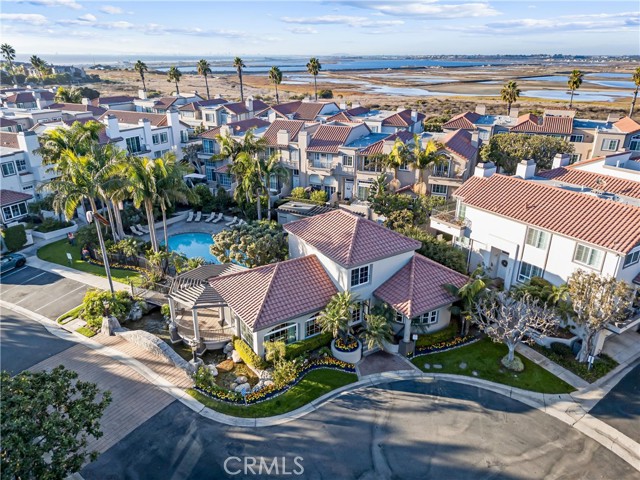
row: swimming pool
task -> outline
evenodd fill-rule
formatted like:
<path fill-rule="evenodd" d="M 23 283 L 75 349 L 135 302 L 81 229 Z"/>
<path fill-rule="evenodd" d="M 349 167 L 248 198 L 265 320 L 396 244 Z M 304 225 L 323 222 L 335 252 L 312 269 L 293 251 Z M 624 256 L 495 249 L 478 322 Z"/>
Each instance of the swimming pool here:
<path fill-rule="evenodd" d="M 207 263 L 221 264 L 220 262 L 215 256 L 210 253 L 210 246 L 214 243 L 211 234 L 203 233 L 184 233 L 173 235 L 168 238 L 169 248 L 170 251 L 175 251 L 184 255 L 189 258 L 203 257 Z"/>

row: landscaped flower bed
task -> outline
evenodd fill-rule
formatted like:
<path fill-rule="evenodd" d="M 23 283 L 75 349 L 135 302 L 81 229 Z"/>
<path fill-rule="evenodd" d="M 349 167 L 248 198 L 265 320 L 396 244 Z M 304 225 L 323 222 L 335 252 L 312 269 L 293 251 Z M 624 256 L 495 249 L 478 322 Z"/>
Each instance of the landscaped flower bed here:
<path fill-rule="evenodd" d="M 147 270 L 141 267 L 134 266 L 117 263 L 110 263 L 110 268 L 125 270 L 134 271 L 145 274 Z M 104 267 L 104 263 L 96 259 L 89 258 L 87 259 L 88 263 L 99 266 Z"/>
<path fill-rule="evenodd" d="M 416 357 L 433 353 L 437 352 L 441 352 L 466 345 L 473 343 L 480 339 L 477 337 L 472 335 L 468 335 L 464 337 L 456 337 L 451 340 L 445 341 L 431 345 L 427 346 L 418 346 L 415 350 L 414 354 L 409 357 Z"/>
<path fill-rule="evenodd" d="M 285 392 L 298 383 L 308 372 L 318 369 L 329 369 L 342 371 L 351 373 L 355 373 L 355 366 L 332 357 L 324 357 L 312 361 L 299 367 L 295 380 L 283 386 L 269 385 L 248 394 L 243 398 L 242 394 L 219 388 L 209 386 L 197 381 L 195 389 L 204 394 L 212 398 L 228 403 L 241 405 L 244 404 L 249 405 L 261 402 L 275 397 Z"/>
<path fill-rule="evenodd" d="M 342 338 L 336 339 L 335 343 L 335 347 L 338 351 L 347 353 L 348 352 L 353 352 L 359 348 L 359 344 L 357 339 L 353 337 L 349 337 L 346 343 Z"/>

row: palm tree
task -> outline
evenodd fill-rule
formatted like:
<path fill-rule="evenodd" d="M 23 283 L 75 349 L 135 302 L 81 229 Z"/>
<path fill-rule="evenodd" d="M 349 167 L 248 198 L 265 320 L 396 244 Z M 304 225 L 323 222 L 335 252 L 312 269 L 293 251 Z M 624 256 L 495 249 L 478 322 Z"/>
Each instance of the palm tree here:
<path fill-rule="evenodd" d="M 277 66 L 272 66 L 269 72 L 269 79 L 270 83 L 274 84 L 275 87 L 276 101 L 279 105 L 278 85 L 282 83 L 282 72 Z"/>
<path fill-rule="evenodd" d="M 356 302 L 350 291 L 343 291 L 333 295 L 326 307 L 320 312 L 319 320 L 323 333 L 330 332 L 336 340 L 340 336 L 345 342 L 352 333 L 349 323 L 352 319 L 352 312 Z"/>
<path fill-rule="evenodd" d="M 14 64 L 13 62 L 15 58 L 15 50 L 10 44 L 6 43 L 0 45 L 0 50 L 1 54 L 8 66 L 8 71 L 12 73 L 14 84 L 17 85 L 17 81 L 15 73 Z"/>
<path fill-rule="evenodd" d="M 93 120 L 85 123 L 76 122 L 69 128 L 60 127 L 42 134 L 39 139 L 40 143 L 40 147 L 35 152 L 42 157 L 44 164 L 57 166 L 53 168 L 64 168 L 59 164 L 63 163 L 66 157 L 61 154 L 66 150 L 70 150 L 78 156 L 86 155 L 98 141 L 100 132 L 105 126 Z"/>
<path fill-rule="evenodd" d="M 30 62 L 33 67 L 38 73 L 41 79 L 43 79 L 44 75 L 49 72 L 48 71 L 48 66 L 46 62 L 42 59 L 39 57 L 35 55 L 34 55 L 30 57 Z"/>
<path fill-rule="evenodd" d="M 399 169 L 404 165 L 407 165 L 411 160 L 411 151 L 404 142 L 397 137 L 392 150 L 386 157 L 385 162 L 385 167 L 393 169 L 393 179 L 389 185 L 392 190 L 395 190 L 399 188 L 400 183 L 397 177 Z"/>
<path fill-rule="evenodd" d="M 181 78 L 182 74 L 178 68 L 174 66 L 172 66 L 169 70 L 167 74 L 168 75 L 167 82 L 174 82 L 176 87 L 176 95 L 180 95 L 179 89 L 179 85 L 178 85 Z"/>
<path fill-rule="evenodd" d="M 502 100 L 507 103 L 508 109 L 508 115 L 510 115 L 511 107 L 514 102 L 519 98 L 520 94 L 520 89 L 515 81 L 509 81 L 505 83 L 500 93 Z"/>
<path fill-rule="evenodd" d="M 159 194 L 158 184 L 162 178 L 166 176 L 166 168 L 163 159 L 152 159 L 144 157 L 129 157 L 127 177 L 129 185 L 129 192 L 136 208 L 144 207 L 150 233 L 150 239 L 153 251 L 158 253 L 159 247 L 155 230 L 155 223 L 153 211 L 154 203 L 158 200 Z"/>
<path fill-rule="evenodd" d="M 145 74 L 148 70 L 148 68 L 146 64 L 140 60 L 139 60 L 134 64 L 134 69 L 139 75 L 143 84 L 143 91 L 145 92 L 147 91 L 145 79 Z"/>
<path fill-rule="evenodd" d="M 236 69 L 238 75 L 240 86 L 241 101 L 244 102 L 243 87 L 243 78 L 242 74 L 243 68 L 247 67 L 246 66 L 240 57 L 235 57 L 233 64 L 233 65 Z"/>
<path fill-rule="evenodd" d="M 633 115 L 635 108 L 636 101 L 638 94 L 638 93 L 640 86 L 640 67 L 637 67 L 635 71 L 632 76 L 633 81 L 635 84 L 635 88 L 630 110 L 629 116 L 631 117 Z"/>
<path fill-rule="evenodd" d="M 579 89 L 582 83 L 584 74 L 578 70 L 573 70 L 570 75 L 568 81 L 568 86 L 571 92 L 570 102 L 569 106 L 571 109 L 575 90 Z"/>
<path fill-rule="evenodd" d="M 390 322 L 385 316 L 370 314 L 366 316 L 366 329 L 364 332 L 364 339 L 367 344 L 368 349 L 371 350 L 377 346 L 384 350 L 384 342 L 390 342 L 393 337 L 393 333 Z"/>
<path fill-rule="evenodd" d="M 268 220 L 271 221 L 272 217 L 271 199 L 270 190 L 270 180 L 274 177 L 280 181 L 287 181 L 289 177 L 288 170 L 280 164 L 279 157 L 275 152 L 270 157 L 263 161 L 259 161 L 259 171 L 262 173 L 264 189 L 267 194 Z M 261 210 L 261 205 L 259 201 L 259 210 Z M 258 218 L 261 219 L 261 211 Z"/>
<path fill-rule="evenodd" d="M 416 170 L 416 184 L 414 189 L 417 193 L 426 194 L 428 178 L 424 179 L 424 174 L 431 165 L 439 165 L 449 160 L 445 155 L 438 152 L 443 148 L 440 143 L 432 139 L 428 141 L 424 149 L 422 147 L 419 135 L 415 134 L 413 140 L 414 142 L 411 166 Z"/>
<path fill-rule="evenodd" d="M 208 82 L 208 74 L 212 73 L 209 62 L 204 59 L 200 59 L 197 64 L 197 68 L 198 74 L 204 76 L 207 94 L 207 99 L 210 99 L 210 96 Z"/>
<path fill-rule="evenodd" d="M 452 307 L 452 313 L 458 314 L 462 318 L 461 335 L 464 336 L 468 334 L 469 326 L 475 301 L 487 292 L 486 283 L 487 278 L 481 265 L 471 274 L 469 281 L 461 287 L 450 284 L 445 284 L 444 287 L 449 293 L 459 298 L 460 306 L 456 306 Z"/>
<path fill-rule="evenodd" d="M 308 71 L 314 78 L 314 82 L 315 100 L 317 101 L 318 97 L 317 92 L 317 76 L 322 67 L 319 61 L 316 57 L 312 57 L 306 66 Z"/>
<path fill-rule="evenodd" d="M 78 88 L 71 88 L 59 87 L 57 90 L 54 98 L 56 102 L 65 103 L 82 103 L 82 91 Z"/>

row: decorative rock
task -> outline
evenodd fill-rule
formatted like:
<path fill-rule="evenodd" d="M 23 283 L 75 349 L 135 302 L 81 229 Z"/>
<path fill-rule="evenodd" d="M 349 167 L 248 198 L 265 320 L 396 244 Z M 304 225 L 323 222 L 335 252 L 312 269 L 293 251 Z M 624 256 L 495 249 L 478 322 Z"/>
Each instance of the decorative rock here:
<path fill-rule="evenodd" d="M 273 385 L 276 383 L 271 380 L 267 380 L 265 381 L 264 382 L 264 386 L 268 386 Z"/>
<path fill-rule="evenodd" d="M 143 315 L 143 310 L 140 305 L 138 303 L 134 304 L 129 313 L 127 319 L 133 321 L 137 321 L 141 319 Z"/>
<path fill-rule="evenodd" d="M 441 364 L 434 364 L 433 367 L 435 369 L 441 369 L 443 368 Z"/>
<path fill-rule="evenodd" d="M 478 375 L 478 372 L 476 371 L 472 371 L 472 375 L 475 377 L 479 376 Z"/>
<path fill-rule="evenodd" d="M 230 354 L 233 350 L 233 344 L 230 342 L 226 344 L 223 349 L 223 353 L 228 354 Z"/>
<path fill-rule="evenodd" d="M 261 380 L 272 380 L 273 378 L 273 369 L 266 369 L 268 370 L 263 370 L 259 372 L 259 375 L 258 375 Z"/>
<path fill-rule="evenodd" d="M 244 391 L 249 392 L 251 389 L 251 387 L 249 383 L 242 383 L 244 384 L 237 385 L 234 389 L 235 392 L 241 393 Z"/>
<path fill-rule="evenodd" d="M 465 362 L 462 362 L 459 364 L 459 368 L 463 370 L 467 368 L 467 364 Z"/>
<path fill-rule="evenodd" d="M 424 366 L 425 369 L 430 369 L 431 367 L 432 366 L 428 363 L 425 363 Z"/>
<path fill-rule="evenodd" d="M 235 389 L 238 385 L 238 384 L 234 382 L 235 383 L 231 383 L 230 388 L 231 390 L 235 390 Z"/>
<path fill-rule="evenodd" d="M 210 371 L 215 378 L 218 374 L 218 371 L 215 365 L 211 364 L 212 365 L 208 365 L 207 367 Z"/>
<path fill-rule="evenodd" d="M 231 357 L 234 363 L 242 363 L 242 359 L 239 353 L 235 350 L 233 350 L 231 354 Z"/>
<path fill-rule="evenodd" d="M 240 384 L 248 383 L 247 382 L 247 377 L 245 376 L 239 376 L 235 379 L 235 383 Z"/>
<path fill-rule="evenodd" d="M 100 333 L 111 336 L 115 335 L 116 331 L 120 330 L 121 327 L 116 317 L 114 316 L 107 317 L 103 317 Z"/>

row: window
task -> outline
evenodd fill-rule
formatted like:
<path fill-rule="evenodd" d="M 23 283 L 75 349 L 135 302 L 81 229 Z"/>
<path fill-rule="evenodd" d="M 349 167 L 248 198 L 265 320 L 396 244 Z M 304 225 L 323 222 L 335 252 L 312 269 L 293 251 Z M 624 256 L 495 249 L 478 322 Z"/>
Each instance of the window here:
<path fill-rule="evenodd" d="M 186 130 L 181 130 L 180 133 L 180 138 L 182 143 L 188 143 L 189 140 L 188 133 Z M 165 136 L 165 138 L 167 138 L 166 134 L 164 134 Z M 165 142 L 167 141 L 166 139 Z"/>
<path fill-rule="evenodd" d="M 269 342 L 274 342 L 281 341 L 287 344 L 293 343 L 297 341 L 297 324 L 293 323 L 285 323 L 276 326 L 268 333 L 264 336 L 264 343 Z"/>
<path fill-rule="evenodd" d="M 318 315 L 309 319 L 305 323 L 305 338 L 311 337 L 320 334 L 322 330 L 322 328 L 318 319 Z"/>
<path fill-rule="evenodd" d="M 16 167 L 18 172 L 23 172 L 27 170 L 27 167 L 26 160 L 22 159 L 18 160 L 16 160 Z"/>
<path fill-rule="evenodd" d="M 351 287 L 353 287 L 369 283 L 370 279 L 370 265 L 361 267 L 355 268 L 351 270 Z"/>
<path fill-rule="evenodd" d="M 203 153 L 208 154 L 215 154 L 215 145 L 213 140 L 205 139 L 204 138 L 202 143 L 203 147 Z"/>
<path fill-rule="evenodd" d="M 399 170 L 404 171 L 408 171 L 410 170 L 409 163 L 407 160 L 400 165 Z"/>
<path fill-rule="evenodd" d="M 570 142 L 578 143 L 582 143 L 584 140 L 584 135 L 579 135 L 575 134 L 577 135 L 571 135 L 570 138 Z"/>
<path fill-rule="evenodd" d="M 153 134 L 152 137 L 152 141 L 154 145 L 156 145 L 160 143 L 159 136 L 158 134 Z"/>
<path fill-rule="evenodd" d="M 395 313 L 395 317 L 394 319 L 396 323 L 404 323 L 404 317 L 402 313 L 396 311 Z"/>
<path fill-rule="evenodd" d="M 300 158 L 299 150 L 295 149 L 290 149 L 290 161 L 293 162 L 298 162 Z"/>
<path fill-rule="evenodd" d="M 3 208 L 3 214 L 6 222 L 15 218 L 20 217 L 27 214 L 27 210 L 26 203 L 22 201 L 22 203 L 11 205 Z"/>
<path fill-rule="evenodd" d="M 576 153 L 570 155 L 569 165 L 580 161 L 581 159 L 581 154 L 574 154 Z"/>
<path fill-rule="evenodd" d="M 140 137 L 131 137 L 126 139 L 127 150 L 131 153 L 137 153 L 141 151 Z"/>
<path fill-rule="evenodd" d="M 357 302 L 352 306 L 351 319 L 348 325 L 353 325 L 361 323 L 365 316 L 368 311 L 368 306 L 367 302 Z"/>
<path fill-rule="evenodd" d="M 215 120 L 215 115 L 213 114 L 205 114 L 205 121 L 208 122 L 214 122 Z"/>
<path fill-rule="evenodd" d="M 357 197 L 360 200 L 365 201 L 369 198 L 370 194 L 371 184 L 359 183 L 358 182 Z"/>
<path fill-rule="evenodd" d="M 13 162 L 5 162 L 7 163 L 2 163 L 2 173 L 3 177 L 5 177 L 12 176 L 16 174 L 16 171 L 15 166 Z"/>
<path fill-rule="evenodd" d="M 242 320 L 238 319 L 240 326 L 240 335 L 243 340 L 253 349 L 254 348 L 253 335 L 253 334 L 249 328 Z"/>
<path fill-rule="evenodd" d="M 327 197 L 330 201 L 332 195 L 336 192 L 336 187 L 332 186 L 323 186 L 323 189 L 327 195 Z"/>
<path fill-rule="evenodd" d="M 437 323 L 439 318 L 439 310 L 435 310 L 423 314 L 418 317 L 412 318 L 412 324 L 417 325 L 431 325 Z"/>
<path fill-rule="evenodd" d="M 615 139 L 604 139 L 602 145 L 602 150 L 611 151 L 616 151 L 618 147 L 619 140 Z"/>
<path fill-rule="evenodd" d="M 363 157 L 362 166 L 361 170 L 368 172 L 382 172 L 383 168 L 382 162 L 379 158 L 373 157 Z"/>
<path fill-rule="evenodd" d="M 466 205 L 461 202 L 458 203 L 457 214 L 457 218 L 461 220 L 464 220 L 466 217 Z"/>
<path fill-rule="evenodd" d="M 326 169 L 330 168 L 333 160 L 333 155 L 324 153 L 314 153 L 312 159 L 312 166 L 316 168 L 326 168 Z"/>
<path fill-rule="evenodd" d="M 601 262 L 602 256 L 602 252 L 599 250 L 586 246 L 587 245 L 578 244 L 573 258 L 574 262 L 578 263 L 594 268 L 599 268 Z"/>
<path fill-rule="evenodd" d="M 440 195 L 445 196 L 447 195 L 448 187 L 444 185 L 433 184 L 431 187 L 431 193 L 434 195 Z"/>
<path fill-rule="evenodd" d="M 222 187 L 226 188 L 230 188 L 231 186 L 231 176 L 228 174 L 224 174 L 218 173 L 218 182 Z"/>
<path fill-rule="evenodd" d="M 640 151 L 640 135 L 636 135 L 632 137 L 631 137 L 629 145 L 629 150 L 636 151 Z"/>
<path fill-rule="evenodd" d="M 168 141 L 168 137 L 167 133 L 160 133 L 160 143 L 167 143 Z M 182 131 L 181 134 L 185 132 L 183 131 Z M 187 139 L 188 141 L 188 138 Z"/>
<path fill-rule="evenodd" d="M 342 157 L 342 162 L 343 166 L 348 167 L 353 167 L 353 162 L 354 156 L 344 155 Z"/>
<path fill-rule="evenodd" d="M 640 258 L 640 250 L 636 250 L 636 251 L 626 255 L 623 267 L 624 268 L 639 262 Z"/>
<path fill-rule="evenodd" d="M 541 249 L 545 249 L 547 246 L 549 236 L 547 232 L 533 228 L 529 227 L 527 231 L 526 244 Z"/>
<path fill-rule="evenodd" d="M 374 133 L 378 133 L 379 131 L 379 127 L 377 126 L 371 126 L 370 129 L 371 127 L 371 132 Z"/>
<path fill-rule="evenodd" d="M 489 140 L 490 136 L 490 132 L 485 130 L 480 130 L 479 133 L 479 139 L 484 141 Z"/>
<path fill-rule="evenodd" d="M 155 151 L 154 154 L 154 158 L 156 158 L 156 159 L 161 157 L 162 155 L 162 151 Z"/>
<path fill-rule="evenodd" d="M 277 175 L 274 174 L 270 176 L 270 184 L 269 186 L 270 190 L 275 191 L 277 191 L 279 187 L 278 184 L 279 183 Z"/>
<path fill-rule="evenodd" d="M 449 177 L 449 161 L 438 164 L 434 165 L 433 172 L 433 176 L 444 177 Z"/>
<path fill-rule="evenodd" d="M 523 283 L 529 280 L 533 277 L 541 277 L 542 279 L 543 274 L 543 270 L 539 267 L 529 264 L 525 262 L 521 262 L 520 270 L 518 277 L 518 281 Z"/>

